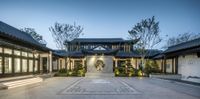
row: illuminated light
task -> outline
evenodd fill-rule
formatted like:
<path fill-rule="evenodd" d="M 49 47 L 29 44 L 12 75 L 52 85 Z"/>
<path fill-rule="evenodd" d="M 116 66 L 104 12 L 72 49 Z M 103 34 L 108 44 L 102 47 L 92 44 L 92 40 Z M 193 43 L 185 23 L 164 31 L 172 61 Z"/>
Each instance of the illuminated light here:
<path fill-rule="evenodd" d="M 144 78 L 142 77 L 138 77 L 140 80 Z"/>

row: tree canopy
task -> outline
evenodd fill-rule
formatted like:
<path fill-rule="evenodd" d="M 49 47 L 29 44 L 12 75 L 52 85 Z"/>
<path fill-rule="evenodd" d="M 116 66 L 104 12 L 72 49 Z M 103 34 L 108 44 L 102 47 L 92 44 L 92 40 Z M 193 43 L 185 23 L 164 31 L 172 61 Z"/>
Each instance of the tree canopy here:
<path fill-rule="evenodd" d="M 160 34 L 159 29 L 159 22 L 156 21 L 154 16 L 151 18 L 143 19 L 142 21 L 138 23 L 129 31 L 128 30 L 129 36 L 129 38 L 132 39 L 139 39 L 139 40 L 136 44 L 135 46 L 137 50 L 138 49 L 140 54 L 141 54 L 142 57 L 145 57 L 147 53 L 147 50 L 150 49 L 151 49 L 156 45 L 161 42 L 162 39 L 161 38 L 159 34 Z"/>
<path fill-rule="evenodd" d="M 47 43 L 46 42 L 41 35 L 36 32 L 34 28 L 22 28 L 24 29 L 19 29 L 22 31 L 29 34 L 30 35 L 37 41 L 41 44 L 46 46 Z"/>
<path fill-rule="evenodd" d="M 200 33 L 196 34 L 195 33 L 185 32 L 187 33 L 180 34 L 176 37 L 172 37 L 168 38 L 168 41 L 167 39 L 166 46 L 165 44 L 163 48 L 165 48 L 165 49 L 171 46 L 173 46 L 181 43 L 195 39 L 200 37 Z"/>
<path fill-rule="evenodd" d="M 140 40 L 134 45 L 135 47 L 135 48 L 139 53 L 141 57 L 141 65 L 140 67 L 143 72 L 144 70 L 145 60 L 144 60 L 147 55 L 147 54 L 151 54 L 149 50 L 153 49 L 154 46 L 161 42 L 161 38 L 159 34 L 160 33 L 159 30 L 159 22 L 156 21 L 154 16 L 151 18 L 143 19 L 142 21 L 138 23 L 129 31 L 128 30 L 129 36 L 129 38 L 134 40 L 136 39 Z"/>
<path fill-rule="evenodd" d="M 77 26 L 75 22 L 73 25 L 69 24 L 64 24 L 56 22 L 54 25 L 49 28 L 49 29 L 52 34 L 52 38 L 53 36 L 55 43 L 56 41 L 56 45 L 58 49 L 65 49 L 64 42 L 66 41 L 70 41 L 74 39 L 79 37 L 81 33 L 82 34 L 83 34 L 83 30 L 84 28 L 82 26 L 78 25 Z"/>

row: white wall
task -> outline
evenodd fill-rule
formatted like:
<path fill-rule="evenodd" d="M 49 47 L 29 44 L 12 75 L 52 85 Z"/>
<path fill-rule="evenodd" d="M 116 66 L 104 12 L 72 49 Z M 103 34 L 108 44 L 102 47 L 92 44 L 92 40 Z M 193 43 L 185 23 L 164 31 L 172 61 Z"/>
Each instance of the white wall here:
<path fill-rule="evenodd" d="M 167 59 L 166 62 L 166 72 L 168 73 L 172 73 L 172 59 Z"/>
<path fill-rule="evenodd" d="M 59 69 L 65 69 L 65 58 L 59 58 Z M 62 64 L 61 62 L 62 59 Z"/>
<path fill-rule="evenodd" d="M 179 56 L 178 59 L 178 74 L 182 74 L 182 78 L 183 80 L 187 80 L 191 81 L 200 82 L 200 79 L 192 78 L 186 78 L 189 76 L 193 76 L 200 77 L 200 58 L 198 58 L 196 53 L 194 54 L 185 55 L 185 57 L 183 56 Z"/>
<path fill-rule="evenodd" d="M 160 71 L 162 67 L 162 61 L 164 60 L 160 59 L 158 60 L 156 60 L 156 63 L 158 64 Z"/>
<path fill-rule="evenodd" d="M 104 72 L 105 73 L 112 73 L 113 71 L 113 60 L 112 56 L 97 56 L 93 55 L 95 56 L 88 56 L 86 57 L 87 65 L 87 72 L 94 73 Z M 97 60 L 102 60 L 103 61 L 105 65 L 102 71 L 97 71 L 96 66 L 95 68 L 95 64 Z"/>

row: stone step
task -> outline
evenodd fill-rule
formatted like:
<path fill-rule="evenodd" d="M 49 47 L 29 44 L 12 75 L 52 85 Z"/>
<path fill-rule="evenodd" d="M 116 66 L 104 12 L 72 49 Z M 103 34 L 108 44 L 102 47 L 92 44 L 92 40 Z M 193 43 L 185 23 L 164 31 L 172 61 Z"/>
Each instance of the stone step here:
<path fill-rule="evenodd" d="M 43 79 L 39 77 L 33 77 L 35 78 L 31 78 L 19 80 L 4 82 L 0 83 L 0 85 L 3 87 L 0 89 L 9 89 L 18 87 L 32 84 L 38 83 L 43 81 Z"/>
<path fill-rule="evenodd" d="M 86 72 L 85 77 L 95 77 L 93 78 L 102 77 L 114 77 L 114 73 L 87 73 Z"/>

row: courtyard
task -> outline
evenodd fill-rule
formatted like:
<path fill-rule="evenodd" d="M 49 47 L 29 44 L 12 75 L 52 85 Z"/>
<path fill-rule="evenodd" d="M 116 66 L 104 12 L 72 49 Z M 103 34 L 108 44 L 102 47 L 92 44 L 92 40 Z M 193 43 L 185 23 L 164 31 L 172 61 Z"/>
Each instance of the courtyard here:
<path fill-rule="evenodd" d="M 6 90 L 0 90 L 0 99 L 16 99 L 14 98 L 23 99 L 199 99 L 200 97 L 200 87 L 187 84 L 180 83 L 172 81 L 157 79 L 142 77 L 143 78 L 137 77 L 130 77 L 132 78 L 124 77 L 100 77 L 96 78 L 86 77 L 55 77 L 51 78 L 46 78 L 43 82 L 32 85 L 15 88 Z"/>

